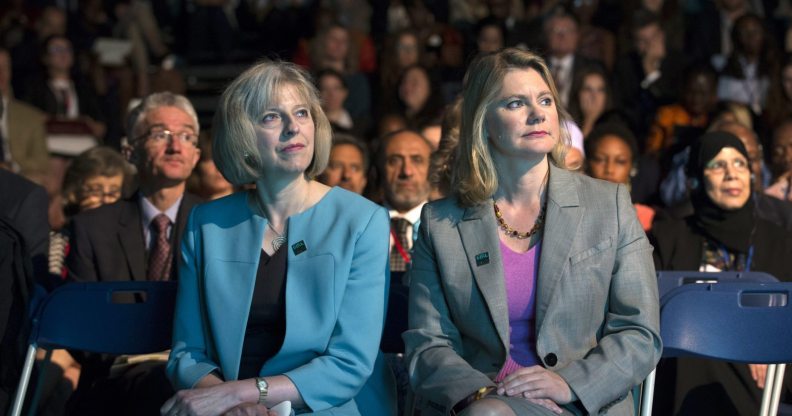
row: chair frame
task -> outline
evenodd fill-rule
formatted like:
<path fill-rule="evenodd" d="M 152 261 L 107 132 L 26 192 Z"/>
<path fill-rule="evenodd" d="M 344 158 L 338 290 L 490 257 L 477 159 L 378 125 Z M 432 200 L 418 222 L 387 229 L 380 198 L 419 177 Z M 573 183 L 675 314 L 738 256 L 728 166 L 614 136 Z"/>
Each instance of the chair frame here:
<path fill-rule="evenodd" d="M 775 364 L 779 366 L 769 366 L 760 415 L 776 415 L 779 406 L 780 392 L 786 362 L 792 362 L 792 352 L 788 347 L 792 337 L 792 283 L 768 282 L 759 283 L 746 281 L 736 282 L 726 282 L 720 279 L 719 283 L 695 284 L 686 284 L 670 291 L 661 298 L 661 337 L 664 343 L 663 357 L 692 356 L 733 362 Z M 768 294 L 784 295 L 786 302 L 782 305 L 761 305 L 744 303 L 745 295 Z M 646 380 L 641 399 L 641 415 L 650 415 L 654 385 L 654 370 Z M 724 333 L 710 322 L 689 318 L 693 316 L 708 316 L 704 312 L 712 312 L 712 307 L 717 307 L 719 318 L 730 324 L 728 333 Z M 748 348 L 733 340 L 752 339 L 761 341 Z"/>
<path fill-rule="evenodd" d="M 21 414 L 34 364 L 37 348 L 47 349 L 66 348 L 96 353 L 117 354 L 143 354 L 163 351 L 171 348 L 173 317 L 177 287 L 177 282 L 135 281 L 70 283 L 58 288 L 45 297 L 31 312 L 32 326 L 24 365 L 10 415 L 17 416 Z M 35 410 L 37 393 L 29 407 Z"/>

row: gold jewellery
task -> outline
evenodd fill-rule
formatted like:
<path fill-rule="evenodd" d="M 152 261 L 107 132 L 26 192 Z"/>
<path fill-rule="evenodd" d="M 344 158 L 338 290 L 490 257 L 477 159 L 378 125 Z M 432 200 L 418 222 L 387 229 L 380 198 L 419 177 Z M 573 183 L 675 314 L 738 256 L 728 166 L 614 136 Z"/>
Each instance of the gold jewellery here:
<path fill-rule="evenodd" d="M 542 206 L 541 210 L 532 228 L 527 232 L 519 232 L 506 223 L 498 206 L 493 199 L 493 203 L 495 215 L 501 229 L 505 231 L 506 235 L 513 238 L 521 239 L 525 239 L 529 238 L 538 232 L 541 228 L 544 222 L 545 217 L 546 207 Z"/>

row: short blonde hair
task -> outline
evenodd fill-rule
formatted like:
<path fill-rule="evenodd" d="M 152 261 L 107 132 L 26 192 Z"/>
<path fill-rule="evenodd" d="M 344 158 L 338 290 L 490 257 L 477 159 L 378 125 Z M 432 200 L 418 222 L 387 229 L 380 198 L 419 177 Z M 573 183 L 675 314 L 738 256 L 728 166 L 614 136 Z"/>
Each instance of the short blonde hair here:
<path fill-rule="evenodd" d="M 504 78 L 509 71 L 515 69 L 533 69 L 537 71 L 549 87 L 558 112 L 560 136 L 550 155 L 551 160 L 555 165 L 565 169 L 564 159 L 571 141 L 564 122 L 572 120 L 565 109 L 560 106 L 559 95 L 549 70 L 543 59 L 532 52 L 515 48 L 508 48 L 497 52 L 479 56 L 471 64 L 465 76 L 464 83 L 459 143 L 456 153 L 456 162 L 451 179 L 451 186 L 463 206 L 472 206 L 481 203 L 492 197 L 498 187 L 497 173 L 490 152 L 485 120 L 488 108 L 494 102 L 502 87 Z"/>
<path fill-rule="evenodd" d="M 308 73 L 292 63 L 277 61 L 264 60 L 246 70 L 229 85 L 221 96 L 213 123 L 213 136 L 212 147 L 215 164 L 228 181 L 237 186 L 252 183 L 262 178 L 262 164 L 257 144 L 256 134 L 254 128 L 263 111 L 272 101 L 277 91 L 288 85 L 294 87 L 308 106 L 315 128 L 313 159 L 305 172 L 307 178 L 312 179 L 323 172 L 328 162 L 332 138 L 331 126 L 321 107 L 316 89 Z"/>

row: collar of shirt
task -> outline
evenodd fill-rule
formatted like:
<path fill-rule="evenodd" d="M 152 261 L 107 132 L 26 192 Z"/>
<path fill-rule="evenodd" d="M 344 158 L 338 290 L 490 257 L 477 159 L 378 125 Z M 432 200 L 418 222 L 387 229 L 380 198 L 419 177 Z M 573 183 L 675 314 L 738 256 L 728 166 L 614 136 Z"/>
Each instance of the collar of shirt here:
<path fill-rule="evenodd" d="M 401 213 L 387 205 L 385 206 L 389 211 L 390 218 L 403 218 L 409 221 L 413 225 L 420 221 L 420 217 L 423 206 L 427 201 L 424 201 L 408 211 L 404 213 Z"/>
<path fill-rule="evenodd" d="M 148 248 L 150 244 L 150 227 L 151 223 L 156 216 L 162 213 L 166 215 L 170 219 L 172 224 L 176 223 L 178 211 L 183 198 L 183 195 L 178 198 L 174 204 L 173 204 L 163 212 L 154 206 L 148 199 L 141 195 L 139 195 L 140 206 L 142 217 L 142 224 L 146 245 Z M 174 227 L 170 227 L 171 231 Z"/>

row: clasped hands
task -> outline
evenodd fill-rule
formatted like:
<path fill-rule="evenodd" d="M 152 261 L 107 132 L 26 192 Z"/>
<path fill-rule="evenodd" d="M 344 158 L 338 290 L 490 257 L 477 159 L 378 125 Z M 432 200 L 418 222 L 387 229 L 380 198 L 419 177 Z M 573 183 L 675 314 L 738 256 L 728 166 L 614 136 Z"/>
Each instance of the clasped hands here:
<path fill-rule="evenodd" d="M 164 404 L 161 409 L 161 416 L 213 416 L 217 415 L 236 416 L 277 416 L 276 412 L 271 412 L 262 404 L 243 402 L 238 396 L 234 383 L 240 382 L 227 382 L 209 387 L 197 388 L 179 391 Z"/>
<path fill-rule="evenodd" d="M 504 378 L 497 386 L 496 394 L 514 397 L 522 397 L 529 401 L 546 408 L 560 415 L 564 411 L 559 405 L 570 403 L 572 399 L 572 391 L 564 379 L 556 373 L 538 365 L 519 369 Z"/>

